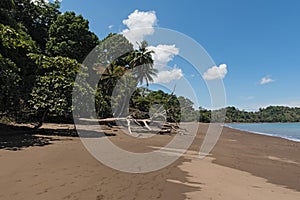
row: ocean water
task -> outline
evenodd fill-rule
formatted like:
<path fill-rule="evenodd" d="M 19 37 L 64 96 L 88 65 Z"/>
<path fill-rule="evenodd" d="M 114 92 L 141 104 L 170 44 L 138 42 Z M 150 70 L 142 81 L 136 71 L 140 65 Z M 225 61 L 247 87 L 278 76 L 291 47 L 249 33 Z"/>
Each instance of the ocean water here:
<path fill-rule="evenodd" d="M 279 137 L 295 141 L 300 142 L 300 123 L 253 123 L 255 124 L 248 123 L 244 123 L 246 124 L 240 123 L 242 124 L 226 124 L 226 126 L 236 129 L 252 132 L 254 133 L 266 135 Z"/>

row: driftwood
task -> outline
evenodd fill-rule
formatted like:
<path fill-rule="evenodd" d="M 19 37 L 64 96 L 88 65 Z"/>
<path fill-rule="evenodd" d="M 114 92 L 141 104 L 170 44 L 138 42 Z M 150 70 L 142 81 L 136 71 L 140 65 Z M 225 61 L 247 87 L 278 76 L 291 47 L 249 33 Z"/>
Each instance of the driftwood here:
<path fill-rule="evenodd" d="M 152 119 L 134 119 L 134 118 L 130 116 L 128 117 L 115 118 L 97 119 L 89 119 L 81 118 L 78 120 L 82 123 L 86 122 L 90 124 L 91 123 L 95 123 L 105 125 L 113 124 L 117 124 L 117 122 L 125 122 L 129 133 L 132 134 L 132 124 L 135 124 L 149 131 L 153 131 L 153 132 L 157 131 L 157 133 L 162 134 L 166 134 L 177 133 L 180 128 L 179 127 L 177 123 L 175 124 L 169 123 L 167 122 L 155 121 Z M 149 126 L 150 124 L 154 126 L 159 129 L 155 129 Z"/>

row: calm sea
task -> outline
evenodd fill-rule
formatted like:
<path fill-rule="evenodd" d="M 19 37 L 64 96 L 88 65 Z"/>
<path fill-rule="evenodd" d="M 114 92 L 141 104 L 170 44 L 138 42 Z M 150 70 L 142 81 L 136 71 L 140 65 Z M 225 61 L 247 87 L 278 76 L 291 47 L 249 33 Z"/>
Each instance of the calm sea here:
<path fill-rule="evenodd" d="M 226 126 L 236 129 L 247 131 L 260 134 L 266 135 L 279 137 L 295 141 L 300 142 L 300 123 L 257 123 L 253 124 L 247 123 L 249 124 L 226 124 Z"/>

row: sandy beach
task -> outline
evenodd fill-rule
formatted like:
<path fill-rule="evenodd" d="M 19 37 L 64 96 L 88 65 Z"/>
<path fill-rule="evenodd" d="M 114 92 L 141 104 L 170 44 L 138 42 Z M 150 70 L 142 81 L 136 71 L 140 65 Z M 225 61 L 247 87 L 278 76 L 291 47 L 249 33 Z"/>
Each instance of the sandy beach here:
<path fill-rule="evenodd" d="M 174 163 L 158 171 L 142 174 L 131 174 L 122 172 L 109 168 L 94 158 L 86 149 L 78 137 L 56 136 L 52 134 L 53 130 L 46 131 L 48 135 L 37 133 L 33 134 L 16 133 L 5 128 L 1 127 L 0 154 L 0 199 L 6 200 L 63 199 L 82 200 L 123 199 L 127 200 L 136 199 L 170 199 L 174 200 L 189 199 L 219 200 L 244 199 L 263 199 L 294 200 L 300 198 L 300 143 L 278 138 L 254 134 L 231 129 L 225 127 L 217 144 L 209 156 L 202 160 L 198 156 L 199 148 L 207 129 L 207 124 L 201 124 L 195 140 L 188 151 Z M 165 135 L 158 135 L 148 140 L 130 137 L 120 131 L 107 129 L 111 141 L 121 147 L 134 152 L 144 152 L 151 151 L 156 146 L 162 146 L 171 140 L 173 136 Z M 59 134 L 70 131 L 70 127 L 61 125 Z M 46 124 L 43 128 L 50 128 Z"/>

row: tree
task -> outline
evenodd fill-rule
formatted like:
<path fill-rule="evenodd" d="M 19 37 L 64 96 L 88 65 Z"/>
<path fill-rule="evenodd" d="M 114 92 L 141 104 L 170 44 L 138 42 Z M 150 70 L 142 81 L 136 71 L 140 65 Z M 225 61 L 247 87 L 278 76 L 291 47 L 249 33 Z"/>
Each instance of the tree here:
<path fill-rule="evenodd" d="M 203 108 L 201 107 L 199 107 L 199 122 L 208 123 L 211 121 L 211 111 Z"/>
<path fill-rule="evenodd" d="M 129 74 L 130 71 L 128 65 L 127 57 L 134 51 L 133 46 L 123 35 L 117 34 L 109 34 L 106 38 L 102 40 L 96 48 L 94 53 L 94 57 L 89 57 L 92 59 L 87 59 L 87 61 L 91 60 L 95 60 L 94 62 L 90 62 L 88 65 L 93 67 L 101 76 L 100 80 L 97 84 L 97 91 L 96 95 L 98 104 L 96 104 L 97 112 L 101 118 L 110 117 L 114 114 L 116 116 L 121 116 L 126 115 L 125 108 L 126 100 L 128 100 L 128 95 L 131 94 L 131 90 L 137 85 L 135 80 L 132 75 Z M 113 91 L 118 94 L 113 96 Z M 122 100 L 122 103 L 119 101 Z"/>
<path fill-rule="evenodd" d="M 14 93 L 12 104 L 15 106 L 7 106 L 7 110 L 12 114 L 12 107 L 16 112 L 16 117 L 23 117 L 23 113 L 28 111 L 28 99 L 36 78 L 37 65 L 27 56 L 27 54 L 45 52 L 45 45 L 48 38 L 48 30 L 52 22 L 60 12 L 58 11 L 59 5 L 58 0 L 54 3 L 49 3 L 48 1 L 38 0 L 34 1 L 26 0 L 1 0 L 0 5 L 0 28 L 1 36 L 0 53 L 2 56 L 2 63 L 4 62 L 2 71 L 6 71 L 6 77 L 19 77 L 17 82 L 18 87 L 12 90 Z M 12 70 L 7 71 L 6 67 L 11 67 Z M 16 74 L 7 74 L 7 72 L 14 73 Z M 16 87 L 13 83 L 11 87 Z M 4 77 L 3 80 L 7 80 Z"/>
<path fill-rule="evenodd" d="M 18 91 L 18 87 L 21 79 L 19 75 L 19 68 L 10 59 L 6 58 L 4 58 L 0 53 L 0 67 L 1 65 L 0 72 L 0 113 L 7 112 L 13 110 L 13 109 L 18 107 L 18 102 L 20 95 Z"/>
<path fill-rule="evenodd" d="M 127 52 L 119 57 L 114 59 L 110 64 L 107 69 L 104 75 L 109 73 L 109 78 L 115 81 L 110 88 L 114 88 L 113 98 L 108 98 L 113 102 L 112 109 L 114 115 L 118 117 L 127 116 L 129 115 L 129 108 L 131 96 L 137 88 L 138 83 L 142 84 L 145 79 L 148 87 L 149 82 L 153 81 L 153 76 L 156 76 L 156 71 L 153 67 L 153 62 L 152 55 L 153 51 L 148 51 L 147 46 L 147 42 L 143 41 L 138 49 Z M 110 96 L 113 94 L 111 92 Z"/>
<path fill-rule="evenodd" d="M 180 112 L 181 114 L 180 119 L 183 121 L 193 121 L 197 120 L 197 117 L 198 115 L 193 107 L 194 103 L 189 99 L 182 96 L 180 96 L 176 99 L 178 99 Z"/>
<path fill-rule="evenodd" d="M 52 3 L 48 1 L 42 0 L 37 0 L 33 1 L 29 0 L 15 0 L 15 4 L 14 15 L 15 20 L 23 25 L 23 31 L 27 32 L 37 44 L 38 47 L 41 53 L 45 53 L 46 48 L 46 44 L 48 40 L 48 32 L 51 26 L 56 19 L 60 14 L 59 7 L 60 9 L 60 4 L 58 0 L 56 0 Z"/>
<path fill-rule="evenodd" d="M 133 113 L 134 117 L 142 119 L 144 118 L 148 118 L 150 117 L 148 114 L 150 107 L 152 103 L 149 97 L 150 92 L 153 92 L 147 88 L 143 87 L 140 87 L 136 89 L 131 97 L 130 106 L 131 112 Z"/>
<path fill-rule="evenodd" d="M 138 83 L 142 84 L 145 79 L 146 82 L 147 87 L 150 83 L 148 82 L 153 82 L 153 77 L 156 76 L 157 71 L 154 67 L 153 64 L 154 62 L 152 58 L 152 53 L 153 55 L 154 51 L 149 51 L 147 48 L 148 44 L 145 40 L 139 45 L 139 49 L 132 52 L 128 55 L 127 60 L 130 68 L 132 69 L 133 75 L 135 75 L 138 82 Z"/>
<path fill-rule="evenodd" d="M 114 33 L 111 33 L 106 37 L 97 45 L 96 50 L 97 57 L 96 60 L 96 64 L 101 66 L 103 67 L 126 66 L 127 63 L 126 58 L 133 50 L 133 46 L 123 35 Z"/>
<path fill-rule="evenodd" d="M 35 47 L 35 43 L 27 34 L 23 32 L 19 32 L 9 26 L 6 26 L 0 23 L 0 58 L 1 66 L 0 70 L 1 84 L 1 101 L 0 103 L 2 108 L 1 111 L 6 112 L 20 110 L 27 101 L 27 93 L 30 89 L 33 83 L 32 75 L 35 68 L 30 64 L 32 64 L 27 57 L 27 53 L 34 51 Z"/>
<path fill-rule="evenodd" d="M 56 57 L 48 57 L 43 55 L 37 54 L 30 54 L 30 56 L 39 66 L 40 71 L 40 75 L 36 79 L 36 83 L 31 93 L 31 98 L 30 103 L 34 109 L 40 116 L 40 120 L 36 127 L 37 128 L 41 126 L 44 121 L 46 116 L 49 114 L 56 116 L 62 116 L 65 118 L 71 118 L 72 110 L 72 94 L 74 87 L 80 87 L 76 85 L 74 85 L 76 76 L 80 76 L 84 79 L 81 86 L 78 91 L 83 93 L 81 95 L 91 96 L 92 89 L 91 89 L 85 80 L 87 75 L 83 73 L 78 75 L 76 74 L 79 72 L 79 68 L 82 67 L 76 60 L 60 56 Z"/>
<path fill-rule="evenodd" d="M 102 118 L 111 117 L 112 115 L 112 97 L 113 89 L 116 85 L 118 81 L 125 74 L 128 69 L 126 67 L 126 61 L 125 59 L 129 52 L 133 52 L 133 46 L 123 35 L 117 34 L 110 34 L 100 42 L 92 53 L 93 55 L 89 55 L 88 59 L 85 60 L 85 64 L 87 64 L 91 70 L 92 67 L 97 73 L 90 73 L 95 77 L 91 78 L 98 81 L 95 84 L 93 80 L 89 82 L 93 85 L 97 85 L 96 100 L 96 107 L 97 115 Z"/>
<path fill-rule="evenodd" d="M 90 51 L 91 52 L 94 47 L 98 44 L 98 37 L 93 33 L 89 29 L 89 24 L 88 20 L 86 20 L 80 15 L 76 16 L 75 12 L 67 12 L 57 17 L 57 18 L 50 27 L 49 32 L 49 40 L 46 45 L 47 53 L 51 56 L 59 56 L 68 57 L 76 60 L 81 64 Z"/>
<path fill-rule="evenodd" d="M 184 97 L 178 97 L 172 93 L 170 94 L 166 93 L 161 90 L 156 91 L 152 91 L 147 88 L 138 88 L 134 93 L 132 97 L 132 101 L 130 109 L 134 111 L 135 116 L 142 118 L 147 118 L 155 116 L 162 118 L 170 122 L 180 122 L 181 118 L 181 106 L 179 100 Z M 192 114 L 195 112 L 193 108 L 193 113 Z"/>

